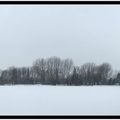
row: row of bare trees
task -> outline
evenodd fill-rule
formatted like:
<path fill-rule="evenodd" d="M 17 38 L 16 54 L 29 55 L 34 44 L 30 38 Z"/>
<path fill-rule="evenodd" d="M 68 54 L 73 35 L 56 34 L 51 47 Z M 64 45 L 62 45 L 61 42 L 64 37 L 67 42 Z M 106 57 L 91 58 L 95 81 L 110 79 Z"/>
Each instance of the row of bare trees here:
<path fill-rule="evenodd" d="M 34 61 L 32 66 L 30 67 L 23 67 L 19 68 L 15 67 L 10 67 L 9 69 L 3 70 L 0 73 L 0 84 L 41 84 L 60 85 L 113 85 L 120 84 L 120 76 L 119 72 L 113 79 L 113 71 L 111 65 L 107 63 L 104 63 L 100 65 L 96 65 L 95 63 L 87 63 L 81 66 L 75 66 L 72 60 L 70 59 L 61 59 L 58 57 L 49 57 L 51 58 L 43 59 L 45 58 L 38 59 L 35 61 Z"/>

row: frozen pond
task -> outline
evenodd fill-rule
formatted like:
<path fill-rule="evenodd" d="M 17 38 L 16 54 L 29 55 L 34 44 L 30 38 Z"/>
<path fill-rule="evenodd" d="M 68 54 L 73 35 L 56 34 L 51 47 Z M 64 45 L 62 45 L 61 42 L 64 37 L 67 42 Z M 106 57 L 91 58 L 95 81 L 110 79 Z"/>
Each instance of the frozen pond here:
<path fill-rule="evenodd" d="M 63 114 L 68 115 L 76 115 L 74 114 L 81 115 L 86 115 L 98 114 L 96 115 L 104 114 L 111 115 L 116 114 L 120 114 L 120 86 L 55 86 L 29 85 L 18 85 L 14 86 L 0 86 L 0 113 L 1 115 L 10 114 L 17 114 L 36 115 L 34 114 L 41 115 L 55 115 L 59 115 Z"/>

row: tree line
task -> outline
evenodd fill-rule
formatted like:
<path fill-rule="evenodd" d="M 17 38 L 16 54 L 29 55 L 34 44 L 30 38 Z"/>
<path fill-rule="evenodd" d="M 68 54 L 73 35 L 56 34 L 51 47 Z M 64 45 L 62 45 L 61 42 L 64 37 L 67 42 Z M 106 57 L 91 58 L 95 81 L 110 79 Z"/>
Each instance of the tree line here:
<path fill-rule="evenodd" d="M 38 59 L 34 61 L 32 66 L 30 67 L 9 67 L 8 69 L 0 71 L 0 85 L 11 84 L 34 84 L 53 85 L 120 85 L 120 73 L 118 72 L 115 77 L 113 74 L 113 70 L 110 64 L 108 63 L 103 63 L 99 65 L 97 65 L 94 63 L 86 63 L 80 66 L 75 66 L 72 59 L 61 59 L 58 57 L 50 57 L 50 58 L 43 59 L 45 58 Z"/>

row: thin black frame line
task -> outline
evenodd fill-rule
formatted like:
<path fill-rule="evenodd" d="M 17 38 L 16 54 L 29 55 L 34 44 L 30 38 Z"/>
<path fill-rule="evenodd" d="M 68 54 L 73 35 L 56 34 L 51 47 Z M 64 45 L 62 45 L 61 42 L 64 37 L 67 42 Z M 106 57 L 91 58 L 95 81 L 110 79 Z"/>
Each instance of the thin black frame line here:
<path fill-rule="evenodd" d="M 116 5 L 120 4 L 120 1 L 0 1 L 0 5 L 4 5 L 2 4 L 8 5 L 13 4 L 18 5 L 22 4 L 23 5 L 31 5 L 29 4 L 35 5 L 39 5 L 37 4 L 42 5 L 44 4 L 45 5 L 52 5 L 50 4 L 55 5 L 79 5 L 77 4 L 81 5 L 85 4 L 83 5 L 92 5 L 90 4 L 95 5 Z"/>
<path fill-rule="evenodd" d="M 84 116 L 80 115 L 82 116 L 78 115 L 77 116 L 71 115 L 5 115 L 7 116 L 3 115 L 5 116 L 1 115 L 0 118 L 1 119 L 120 119 L 120 116 L 107 116 L 103 115 L 105 116 L 101 116 L 97 115 L 99 116 L 95 115 L 97 116 L 91 116 L 93 115 L 89 116 L 89 115 Z"/>

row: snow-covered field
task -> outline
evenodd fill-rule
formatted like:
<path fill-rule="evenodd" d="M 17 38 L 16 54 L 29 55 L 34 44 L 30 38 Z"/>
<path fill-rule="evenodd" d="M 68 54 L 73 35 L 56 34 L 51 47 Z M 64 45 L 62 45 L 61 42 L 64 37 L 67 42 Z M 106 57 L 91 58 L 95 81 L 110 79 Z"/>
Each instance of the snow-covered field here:
<path fill-rule="evenodd" d="M 99 115 L 102 114 L 111 115 L 116 114 L 120 114 L 120 86 L 69 86 L 51 86 L 33 85 L 29 85 L 23 86 L 25 85 L 17 85 L 15 86 L 0 86 L 0 115 L 11 114 L 19 114 L 25 115 L 23 114 L 30 115 L 49 115 L 57 115 L 64 115 L 84 115 L 88 114 L 90 115 L 95 114 Z"/>

